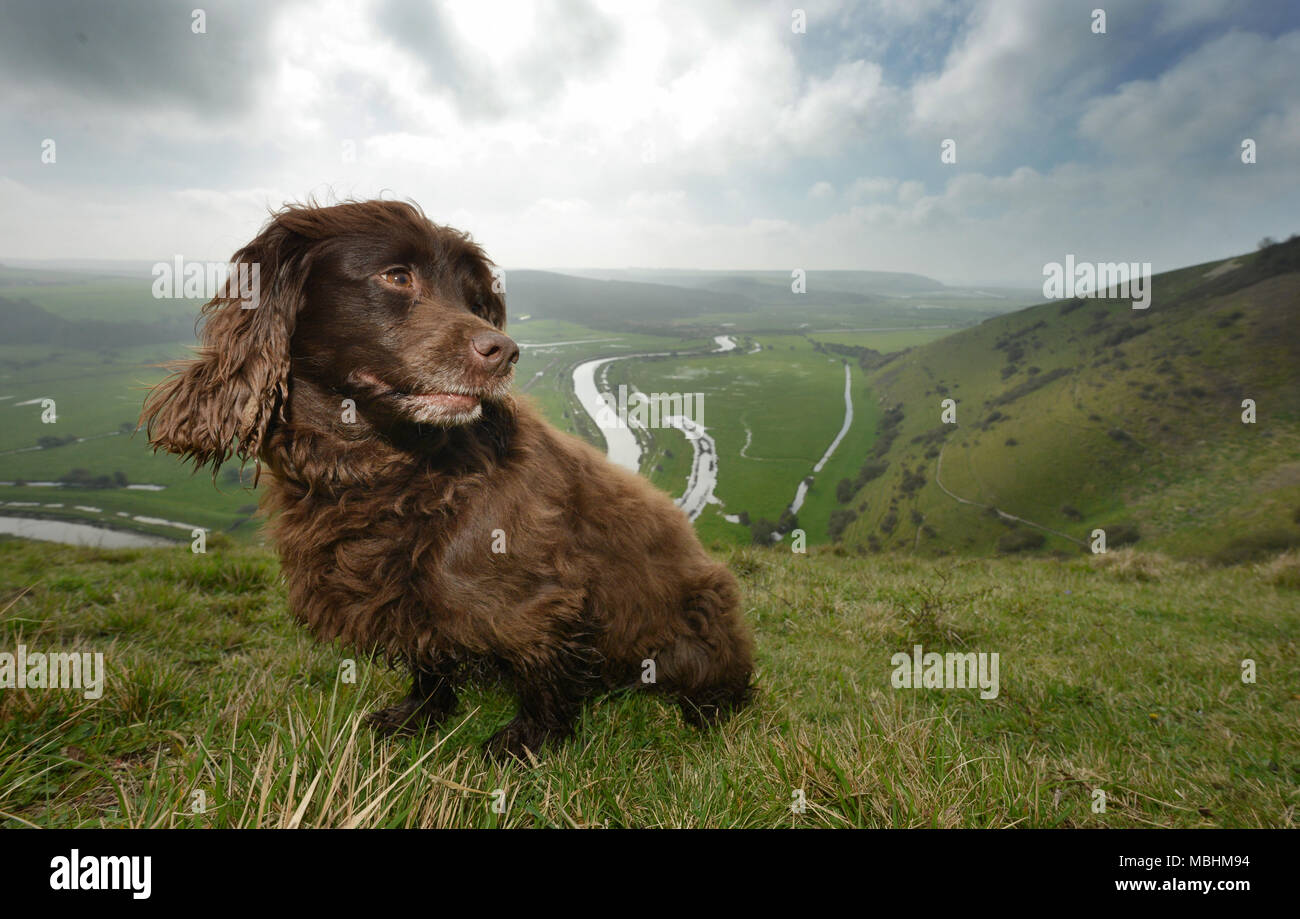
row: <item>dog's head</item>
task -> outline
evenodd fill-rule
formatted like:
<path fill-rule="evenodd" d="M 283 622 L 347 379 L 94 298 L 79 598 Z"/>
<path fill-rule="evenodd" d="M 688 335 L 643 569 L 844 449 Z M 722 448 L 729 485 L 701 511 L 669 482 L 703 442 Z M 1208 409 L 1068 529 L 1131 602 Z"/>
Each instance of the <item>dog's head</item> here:
<path fill-rule="evenodd" d="M 234 255 L 228 288 L 206 305 L 198 358 L 178 365 L 175 374 L 150 393 L 142 417 L 153 445 L 216 468 L 233 453 L 243 460 L 259 455 L 273 426 L 285 420 L 293 387 L 309 388 L 343 417 L 352 407 L 365 428 L 382 433 L 413 425 L 452 427 L 475 424 L 492 406 L 506 403 L 519 347 L 504 334 L 505 306 L 490 262 L 466 234 L 433 224 L 413 205 L 391 201 L 367 201 L 324 207 L 289 206 L 275 215 L 254 240 Z"/>

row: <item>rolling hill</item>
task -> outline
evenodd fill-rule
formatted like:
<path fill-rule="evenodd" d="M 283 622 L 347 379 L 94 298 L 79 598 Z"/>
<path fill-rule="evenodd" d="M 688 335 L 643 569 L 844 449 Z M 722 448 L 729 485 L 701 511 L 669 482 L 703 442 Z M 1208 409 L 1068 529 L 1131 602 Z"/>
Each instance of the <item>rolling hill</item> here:
<path fill-rule="evenodd" d="M 1241 561 L 1300 543 L 1300 236 L 1250 254 L 1155 275 L 1150 308 L 1136 311 L 1127 299 L 1071 299 L 1040 304 L 890 357 L 857 352 L 883 412 L 876 440 L 854 478 L 838 482 L 840 508 L 831 528 L 847 545 L 875 549 L 906 548 L 928 553 L 1046 550 L 1086 551 L 1097 528 L 1106 530 L 1109 547 L 1133 542 L 1177 554 Z M 943 423 L 943 401 L 953 399 L 956 423 Z M 1254 422 L 1242 420 L 1253 399 Z"/>
<path fill-rule="evenodd" d="M 583 278 L 538 270 L 516 270 L 507 274 L 507 297 L 512 315 L 527 314 L 603 327 L 614 324 L 621 328 L 634 327 L 654 321 L 689 318 L 712 312 L 746 312 L 753 308 L 749 300 L 731 293 L 686 289 L 651 283 Z"/>

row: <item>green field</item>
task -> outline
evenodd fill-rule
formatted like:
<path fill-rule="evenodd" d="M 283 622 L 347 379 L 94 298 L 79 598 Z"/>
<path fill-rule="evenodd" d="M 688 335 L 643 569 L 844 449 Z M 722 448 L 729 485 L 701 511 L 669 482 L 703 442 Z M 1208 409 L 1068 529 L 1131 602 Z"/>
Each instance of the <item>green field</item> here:
<path fill-rule="evenodd" d="M 0 502 L 40 503 L 40 509 L 23 509 L 23 513 L 44 516 L 66 516 L 188 540 L 188 530 L 143 524 L 118 517 L 117 511 L 186 523 L 214 530 L 233 529 L 251 535 L 254 529 L 245 525 L 257 498 L 223 472 L 218 489 L 207 474 L 196 475 L 167 454 L 153 455 L 142 433 L 132 435 L 146 391 L 165 374 L 154 364 L 184 356 L 185 346 L 150 345 L 106 354 L 25 346 L 0 346 L 0 397 L 0 415 L 6 422 L 0 430 L 0 481 L 56 481 L 79 468 L 97 476 L 121 472 L 132 485 L 165 485 L 164 491 L 0 486 Z M 54 399 L 54 421 L 47 424 L 42 404 L 21 404 L 46 397 Z M 56 438 L 64 443 L 32 451 L 42 438 Z M 103 515 L 76 511 L 75 504 L 103 508 Z"/>
<path fill-rule="evenodd" d="M 808 475 L 839 432 L 844 416 L 844 366 L 841 360 L 816 353 L 805 338 L 794 335 L 756 337 L 764 350 L 753 354 L 740 351 L 689 358 L 640 360 L 615 363 L 610 375 L 611 386 L 633 383 L 647 393 L 701 393 L 704 409 L 703 422 L 716 442 L 719 455 L 719 481 L 715 493 L 723 505 L 711 505 L 696 523 L 705 538 L 735 542 L 749 542 L 749 529 L 723 520 L 723 515 L 747 512 L 752 519 L 776 520 L 793 499 L 799 482 Z M 832 507 L 834 481 L 856 467 L 856 457 L 869 447 L 874 436 L 876 408 L 858 373 L 852 391 L 856 414 L 854 424 L 827 467 L 819 474 L 798 517 L 811 542 L 827 541 L 826 520 Z M 662 441 L 678 461 L 650 474 L 652 481 L 671 493 L 681 493 L 689 467 L 690 446 L 679 431 L 665 429 L 654 432 L 657 447 Z"/>
<path fill-rule="evenodd" d="M 178 549 L 108 551 L 41 545 L 0 537 L 0 647 L 103 652 L 108 677 L 99 700 L 73 690 L 0 691 L 0 826 L 79 827 L 586 827 L 1295 827 L 1300 806 L 1300 666 L 1292 642 L 1300 626 L 1300 553 L 1258 567 L 1212 568 L 1129 551 L 1089 559 L 932 561 L 901 556 L 795 555 L 782 548 L 725 550 L 720 556 L 741 579 L 746 617 L 756 631 L 759 694 L 754 705 L 717 730 L 699 734 L 665 700 L 631 693 L 588 705 L 575 739 L 527 766 L 486 759 L 479 745 L 510 716 L 511 699 L 491 683 L 472 689 L 445 730 L 409 739 L 379 739 L 362 723 L 362 713 L 390 704 L 406 691 L 402 675 L 360 662 L 356 683 L 340 682 L 340 668 L 351 652 L 316 643 L 291 621 L 272 555 L 216 536 L 205 556 Z M 891 657 L 920 643 L 928 650 L 1000 654 L 998 695 L 984 700 L 976 690 L 895 690 Z M 1242 682 L 1243 660 L 1255 662 L 1256 682 Z M 489 808 L 496 790 L 505 791 L 505 813 Z M 797 791 L 805 793 L 806 812 L 791 812 Z"/>

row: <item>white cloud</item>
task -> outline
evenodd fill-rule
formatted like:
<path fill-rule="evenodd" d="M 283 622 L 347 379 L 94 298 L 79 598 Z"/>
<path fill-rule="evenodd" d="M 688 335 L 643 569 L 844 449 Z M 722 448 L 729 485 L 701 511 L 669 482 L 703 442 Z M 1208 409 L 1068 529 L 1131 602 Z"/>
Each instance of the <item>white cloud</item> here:
<path fill-rule="evenodd" d="M 848 196 L 850 200 L 857 201 L 867 198 L 874 198 L 892 193 L 898 186 L 899 182 L 897 178 L 883 177 L 863 177 L 855 180 L 849 187 Z"/>
<path fill-rule="evenodd" d="M 914 204 L 918 202 L 924 197 L 925 189 L 924 183 L 913 180 L 908 180 L 900 184 L 898 188 L 898 198 L 900 202 L 905 205 Z"/>
<path fill-rule="evenodd" d="M 911 90 L 911 131 L 935 138 L 955 138 L 964 156 L 983 161 L 1015 145 L 1029 126 L 1049 130 L 1061 109 L 1067 111 L 1097 85 L 1109 62 L 1105 51 L 1115 52 L 1117 42 L 1103 46 L 1112 36 L 1091 35 L 1089 10 L 1077 4 L 1044 3 L 1039 0 L 1006 0 L 982 3 L 970 19 L 970 29 L 949 54 L 941 72 L 918 80 Z"/>
<path fill-rule="evenodd" d="M 1290 161 L 1300 152 L 1292 126 L 1300 119 L 1300 94 L 1296 92 L 1300 54 L 1300 30 L 1271 39 L 1258 35 L 1233 32 L 1208 42 L 1155 79 L 1129 82 L 1113 93 L 1090 101 L 1079 121 L 1079 133 L 1113 155 L 1127 159 L 1152 159 L 1166 164 L 1190 155 L 1228 160 L 1237 154 L 1241 139 L 1250 135 L 1268 148 L 1275 163 L 1285 154 Z"/>

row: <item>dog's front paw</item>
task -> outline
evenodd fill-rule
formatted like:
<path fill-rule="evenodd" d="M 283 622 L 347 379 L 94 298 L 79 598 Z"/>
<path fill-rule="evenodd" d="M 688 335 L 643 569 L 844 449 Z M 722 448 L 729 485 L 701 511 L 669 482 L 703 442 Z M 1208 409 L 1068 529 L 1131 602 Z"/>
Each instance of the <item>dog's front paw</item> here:
<path fill-rule="evenodd" d="M 536 756 L 553 734 L 537 723 L 516 718 L 493 735 L 485 744 L 486 752 L 499 759 L 510 756 L 518 759 L 526 764 L 530 762 L 529 753 Z"/>
<path fill-rule="evenodd" d="M 364 717 L 374 730 L 385 736 L 397 734 L 414 735 L 427 728 L 436 727 L 443 718 L 417 702 L 407 699 L 395 705 L 369 713 Z"/>

